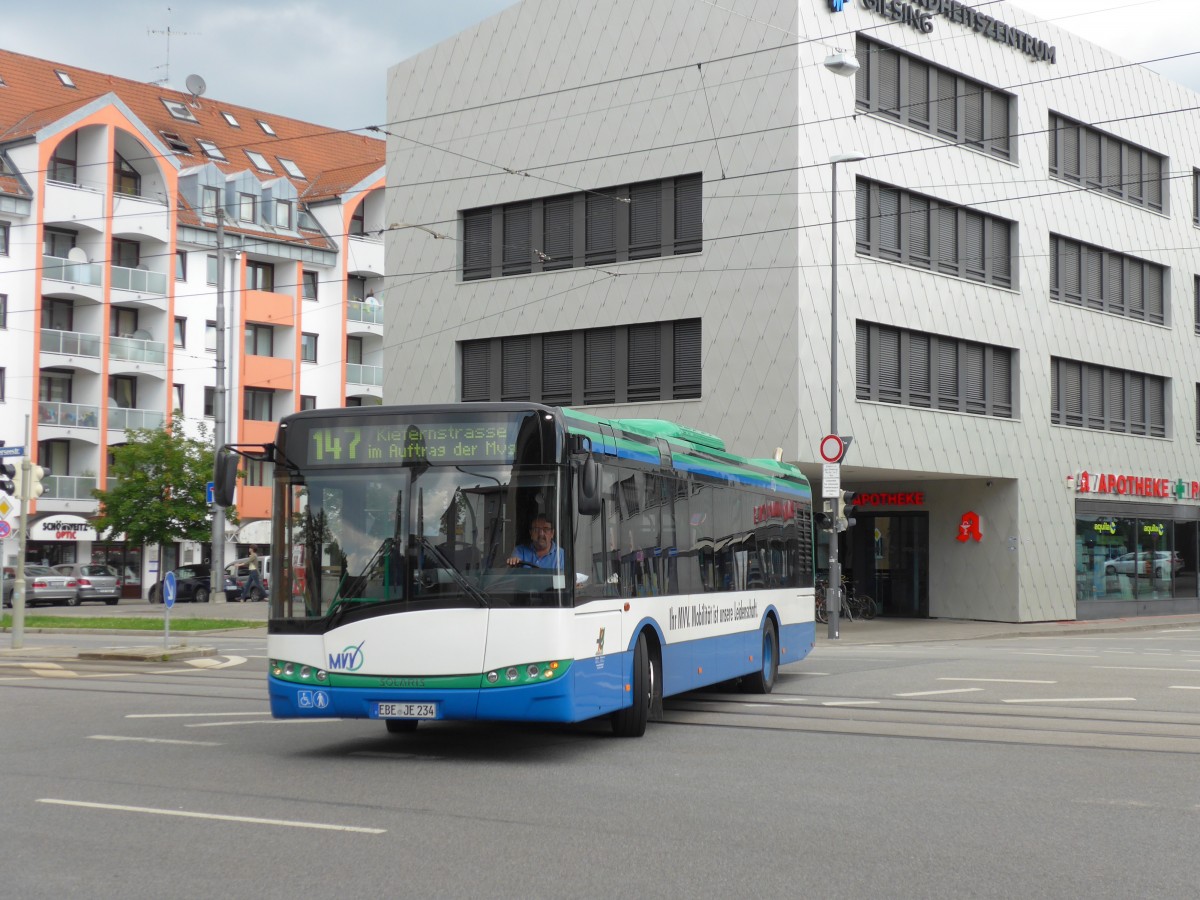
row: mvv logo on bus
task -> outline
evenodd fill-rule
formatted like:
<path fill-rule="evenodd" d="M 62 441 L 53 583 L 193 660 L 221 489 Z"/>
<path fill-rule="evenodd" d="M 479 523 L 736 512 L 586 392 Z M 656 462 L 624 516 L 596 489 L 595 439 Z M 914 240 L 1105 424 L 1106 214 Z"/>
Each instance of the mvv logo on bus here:
<path fill-rule="evenodd" d="M 356 671 L 362 667 L 364 660 L 362 649 L 365 640 L 357 646 L 348 646 L 338 653 L 329 653 L 328 658 L 328 668 L 332 670 Z"/>

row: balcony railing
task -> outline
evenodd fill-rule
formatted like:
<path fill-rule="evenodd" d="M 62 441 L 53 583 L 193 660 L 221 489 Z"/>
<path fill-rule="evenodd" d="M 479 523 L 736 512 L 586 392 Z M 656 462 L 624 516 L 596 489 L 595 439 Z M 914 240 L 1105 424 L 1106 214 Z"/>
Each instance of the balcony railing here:
<path fill-rule="evenodd" d="M 161 429 L 165 423 L 165 415 L 162 411 L 145 409 L 110 407 L 108 411 L 108 430 L 140 429 L 144 430 Z"/>
<path fill-rule="evenodd" d="M 347 383 L 372 386 L 383 386 L 383 367 L 359 364 L 347 364 Z"/>
<path fill-rule="evenodd" d="M 95 406 L 61 402 L 47 401 L 38 401 L 38 422 L 42 425 L 56 425 L 66 427 L 99 428 L 99 408 Z"/>
<path fill-rule="evenodd" d="M 43 499 L 49 498 L 67 500 L 94 500 L 92 492 L 97 486 L 97 476 L 62 476 L 50 475 L 43 480 L 44 488 Z"/>
<path fill-rule="evenodd" d="M 113 337 L 110 342 L 110 358 L 136 362 L 165 363 L 166 350 L 165 343 L 129 337 Z"/>
<path fill-rule="evenodd" d="M 349 300 L 348 305 L 347 320 L 372 324 L 383 324 L 383 313 L 382 306 L 377 303 L 369 303 L 358 300 Z"/>
<path fill-rule="evenodd" d="M 133 269 L 113 265 L 112 270 L 112 285 L 113 289 L 164 295 L 167 293 L 167 279 L 165 274 L 141 269 Z"/>
<path fill-rule="evenodd" d="M 44 256 L 42 266 L 43 278 L 84 285 L 97 286 L 102 285 L 102 266 L 97 263 L 83 263 L 55 257 Z"/>
<path fill-rule="evenodd" d="M 99 335 L 56 330 L 43 328 L 41 332 L 41 351 L 44 352 L 75 356 L 100 357 L 101 339 Z"/>

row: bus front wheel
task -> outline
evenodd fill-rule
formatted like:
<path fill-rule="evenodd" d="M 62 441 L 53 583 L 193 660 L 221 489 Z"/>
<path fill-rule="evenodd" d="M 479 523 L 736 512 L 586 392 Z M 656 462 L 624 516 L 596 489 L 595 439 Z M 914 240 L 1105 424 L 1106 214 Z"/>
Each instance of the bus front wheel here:
<path fill-rule="evenodd" d="M 741 682 L 741 690 L 746 693 L 766 694 L 772 691 L 777 677 L 779 660 L 779 644 L 774 618 L 767 617 L 763 628 L 759 671 L 743 678 Z"/>
<path fill-rule="evenodd" d="M 655 703 L 656 697 L 661 697 L 661 686 L 659 682 L 659 666 L 646 638 L 645 631 L 638 636 L 634 651 L 633 668 L 631 689 L 632 703 L 630 707 L 615 711 L 612 715 L 612 727 L 615 735 L 622 737 L 639 737 L 644 735 L 651 708 Z"/>

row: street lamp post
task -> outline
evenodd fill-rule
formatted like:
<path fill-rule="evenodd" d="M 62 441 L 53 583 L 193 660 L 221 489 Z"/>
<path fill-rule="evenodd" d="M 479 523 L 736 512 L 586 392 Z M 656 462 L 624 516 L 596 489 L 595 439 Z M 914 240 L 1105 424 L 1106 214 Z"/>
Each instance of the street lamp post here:
<path fill-rule="evenodd" d="M 838 395 L 838 270 L 837 261 L 838 239 L 837 235 L 838 215 L 837 173 L 839 163 L 856 161 L 865 158 L 861 153 L 849 152 L 835 155 L 830 158 L 832 173 L 831 222 L 830 353 L 830 434 L 838 435 L 837 399 Z M 831 523 L 829 553 L 829 576 L 826 594 L 828 617 L 828 638 L 835 639 L 840 638 L 840 615 L 842 595 L 841 582 L 841 567 L 838 552 L 839 521 L 837 499 L 835 495 L 830 518 Z M 839 474 L 838 494 L 841 491 Z"/>
<path fill-rule="evenodd" d="M 214 449 L 219 452 L 226 439 L 226 355 L 225 351 L 226 327 L 224 288 L 225 263 L 224 250 L 224 210 L 218 206 L 216 213 L 217 282 L 216 287 L 216 382 L 214 390 Z M 224 602 L 228 600 L 224 591 L 224 572 L 226 531 L 225 508 L 214 503 L 212 518 L 210 599 L 214 602 Z"/>

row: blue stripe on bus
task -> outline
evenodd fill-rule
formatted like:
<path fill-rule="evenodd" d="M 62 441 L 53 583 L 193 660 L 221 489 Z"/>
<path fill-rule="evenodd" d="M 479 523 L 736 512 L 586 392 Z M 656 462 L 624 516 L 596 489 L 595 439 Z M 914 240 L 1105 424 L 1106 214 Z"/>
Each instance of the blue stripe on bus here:
<path fill-rule="evenodd" d="M 329 687 L 296 684 L 269 677 L 269 692 L 272 715 L 277 718 L 370 718 L 375 704 L 382 702 L 438 702 L 443 720 L 465 720 L 579 722 L 631 705 L 633 695 L 623 688 L 632 682 L 634 651 L 627 651 L 575 660 L 565 678 L 555 681 L 508 688 L 437 690 Z M 665 645 L 657 622 L 646 618 L 631 633 L 635 635 L 645 626 L 654 629 L 663 648 L 663 694 L 669 696 L 743 676 L 750 658 L 761 664 L 761 629 Z M 783 626 L 780 635 L 780 665 L 805 659 L 815 640 L 815 623 L 809 622 Z"/>

